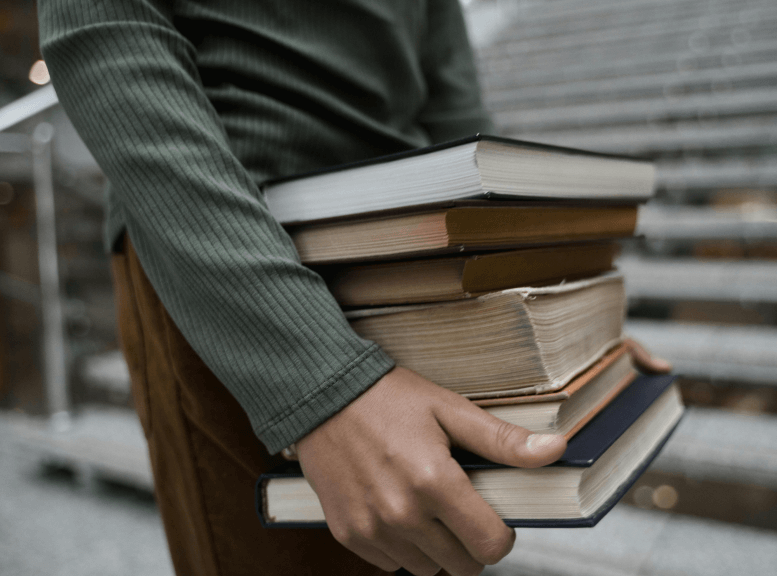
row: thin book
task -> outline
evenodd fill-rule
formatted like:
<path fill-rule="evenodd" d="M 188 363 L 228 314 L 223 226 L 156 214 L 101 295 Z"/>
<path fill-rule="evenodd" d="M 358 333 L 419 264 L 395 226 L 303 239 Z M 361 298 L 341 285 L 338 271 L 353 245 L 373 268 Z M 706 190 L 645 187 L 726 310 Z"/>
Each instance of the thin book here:
<path fill-rule="evenodd" d="M 304 265 L 313 265 L 425 257 L 444 254 L 532 247 L 538 245 L 626 238 L 634 235 L 638 208 L 636 204 L 609 205 L 598 202 L 554 202 L 528 201 L 518 202 L 457 201 L 451 207 L 434 209 L 410 207 L 403 210 L 371 216 L 357 216 L 286 226 Z"/>
<path fill-rule="evenodd" d="M 628 348 L 625 344 L 621 344 L 606 354 L 587 370 L 573 379 L 570 383 L 560 390 L 537 394 L 494 397 L 472 401 L 494 416 L 510 423 L 524 427 L 534 433 L 547 434 L 560 434 L 569 440 L 627 387 L 638 374 L 632 365 Z"/>
<path fill-rule="evenodd" d="M 487 293 L 519 286 L 542 286 L 594 276 L 612 270 L 619 246 L 613 242 L 597 242 L 559 245 L 457 257 L 445 257 L 365 264 L 321 267 L 316 268 L 326 282 L 330 291 L 342 307 L 382 306 L 459 300 L 476 297 Z"/>

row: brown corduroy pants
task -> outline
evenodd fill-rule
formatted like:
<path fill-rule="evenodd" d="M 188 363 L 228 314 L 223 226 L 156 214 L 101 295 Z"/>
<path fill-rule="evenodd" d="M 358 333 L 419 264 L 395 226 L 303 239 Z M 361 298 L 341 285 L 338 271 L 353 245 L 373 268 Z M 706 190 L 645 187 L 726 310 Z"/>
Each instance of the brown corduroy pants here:
<path fill-rule="evenodd" d="M 123 253 L 114 255 L 112 261 L 121 343 L 129 366 L 136 408 L 146 435 L 154 475 L 156 496 L 177 576 L 368 575 L 386 573 L 366 563 L 336 542 L 327 529 L 263 529 L 254 511 L 254 485 L 259 475 L 281 463 L 281 456 L 271 456 L 254 435 L 246 415 L 237 402 L 188 344 L 164 308 L 146 276 L 129 240 L 125 237 Z"/>

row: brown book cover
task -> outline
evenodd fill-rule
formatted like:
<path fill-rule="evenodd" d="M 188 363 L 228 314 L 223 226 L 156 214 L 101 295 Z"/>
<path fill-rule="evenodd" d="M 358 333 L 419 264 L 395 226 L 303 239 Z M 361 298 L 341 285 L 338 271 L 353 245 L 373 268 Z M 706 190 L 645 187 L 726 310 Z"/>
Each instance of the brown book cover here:
<path fill-rule="evenodd" d="M 459 300 L 473 297 L 490 292 L 521 286 L 536 286 L 580 279 L 612 270 L 618 247 L 614 242 L 563 244 L 561 245 L 459 257 L 377 263 L 368 265 L 327 267 L 319 270 L 333 295 L 343 307 L 376 306 Z"/>
<path fill-rule="evenodd" d="M 307 264 L 320 264 L 405 258 L 466 251 L 480 251 L 512 248 L 554 243 L 621 238 L 633 235 L 637 219 L 637 205 L 527 203 L 523 205 L 506 202 L 497 203 L 481 201 L 465 203 L 448 209 L 395 213 L 373 218 L 353 218 L 290 227 L 289 232 L 303 262 Z"/>

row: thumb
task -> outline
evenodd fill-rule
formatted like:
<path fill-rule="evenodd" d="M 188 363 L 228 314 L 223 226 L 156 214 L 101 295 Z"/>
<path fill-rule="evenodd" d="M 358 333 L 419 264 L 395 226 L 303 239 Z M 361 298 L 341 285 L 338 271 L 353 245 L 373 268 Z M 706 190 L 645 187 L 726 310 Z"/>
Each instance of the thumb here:
<path fill-rule="evenodd" d="M 460 401 L 448 402 L 441 406 L 436 415 L 439 423 L 454 445 L 467 450 L 494 462 L 518 467 L 533 468 L 549 464 L 561 457 L 566 448 L 566 441 L 562 435 L 542 434 L 535 434 L 524 428 L 512 424 L 495 417 L 466 399 L 457 395 Z"/>

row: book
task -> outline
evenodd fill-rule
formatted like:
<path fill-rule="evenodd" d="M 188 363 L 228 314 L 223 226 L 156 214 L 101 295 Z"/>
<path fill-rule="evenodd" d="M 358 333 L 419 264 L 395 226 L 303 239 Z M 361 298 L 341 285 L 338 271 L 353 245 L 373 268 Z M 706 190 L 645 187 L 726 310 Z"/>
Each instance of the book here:
<path fill-rule="evenodd" d="M 618 252 L 618 245 L 613 242 L 605 243 L 566 244 L 557 246 L 508 251 L 460 257 L 437 258 L 347 266 L 333 266 L 317 268 L 340 305 L 346 307 L 357 307 L 459 300 L 517 286 L 535 286 L 594 276 L 613 269 L 613 262 Z"/>
<path fill-rule="evenodd" d="M 562 434 L 569 440 L 633 381 L 637 374 L 632 364 L 628 346 L 623 343 L 608 352 L 592 366 L 573 380 L 561 390 L 539 394 L 515 396 L 502 396 L 473 400 L 474 403 L 493 415 L 508 422 L 521 426 L 535 433 Z M 293 444 L 282 451 L 282 455 L 288 460 L 297 460 L 297 446 Z"/>
<path fill-rule="evenodd" d="M 632 365 L 627 346 L 622 344 L 606 354 L 592 366 L 559 391 L 530 395 L 514 396 L 474 400 L 474 403 L 498 418 L 523 427 L 535 433 L 562 434 L 568 441 L 586 424 L 634 380 L 637 374 Z"/>
<path fill-rule="evenodd" d="M 511 202 L 470 201 L 451 208 L 431 211 L 421 209 L 369 218 L 350 217 L 332 221 L 302 224 L 287 228 L 303 263 L 310 265 L 342 262 L 405 258 L 466 251 L 480 251 L 524 247 L 538 244 L 621 238 L 634 235 L 637 217 L 637 205 L 570 204 L 558 205 L 525 201 L 522 205 Z"/>
<path fill-rule="evenodd" d="M 508 525 L 516 527 L 572 527 L 593 526 L 617 503 L 659 452 L 682 417 L 683 407 L 678 387 L 674 385 L 672 376 L 638 376 L 633 383 L 569 441 L 567 449 L 560 460 L 542 468 L 524 469 L 495 464 L 466 453 L 457 454 L 458 461 L 466 471 L 475 489 L 496 511 Z M 324 515 L 315 493 L 300 472 L 298 464 L 289 463 L 283 468 L 261 476 L 256 483 L 256 511 L 265 527 L 277 528 L 326 527 Z"/>
<path fill-rule="evenodd" d="M 338 166 L 311 173 L 265 182 L 262 188 L 269 210 L 280 223 L 286 224 L 459 200 L 484 198 L 499 199 L 596 199 L 614 201 L 646 201 L 652 194 L 656 169 L 649 162 L 621 156 L 609 155 L 485 135 L 475 135 L 468 138 L 406 152 Z"/>
<path fill-rule="evenodd" d="M 361 309 L 345 313 L 352 327 L 360 335 L 379 344 L 397 363 L 418 373 L 441 386 L 471 398 L 540 393 L 560 389 L 595 362 L 608 350 L 621 341 L 626 300 L 622 277 L 616 274 L 606 274 L 593 278 L 545 287 L 515 288 L 486 294 L 474 299 L 445 303 Z"/>

